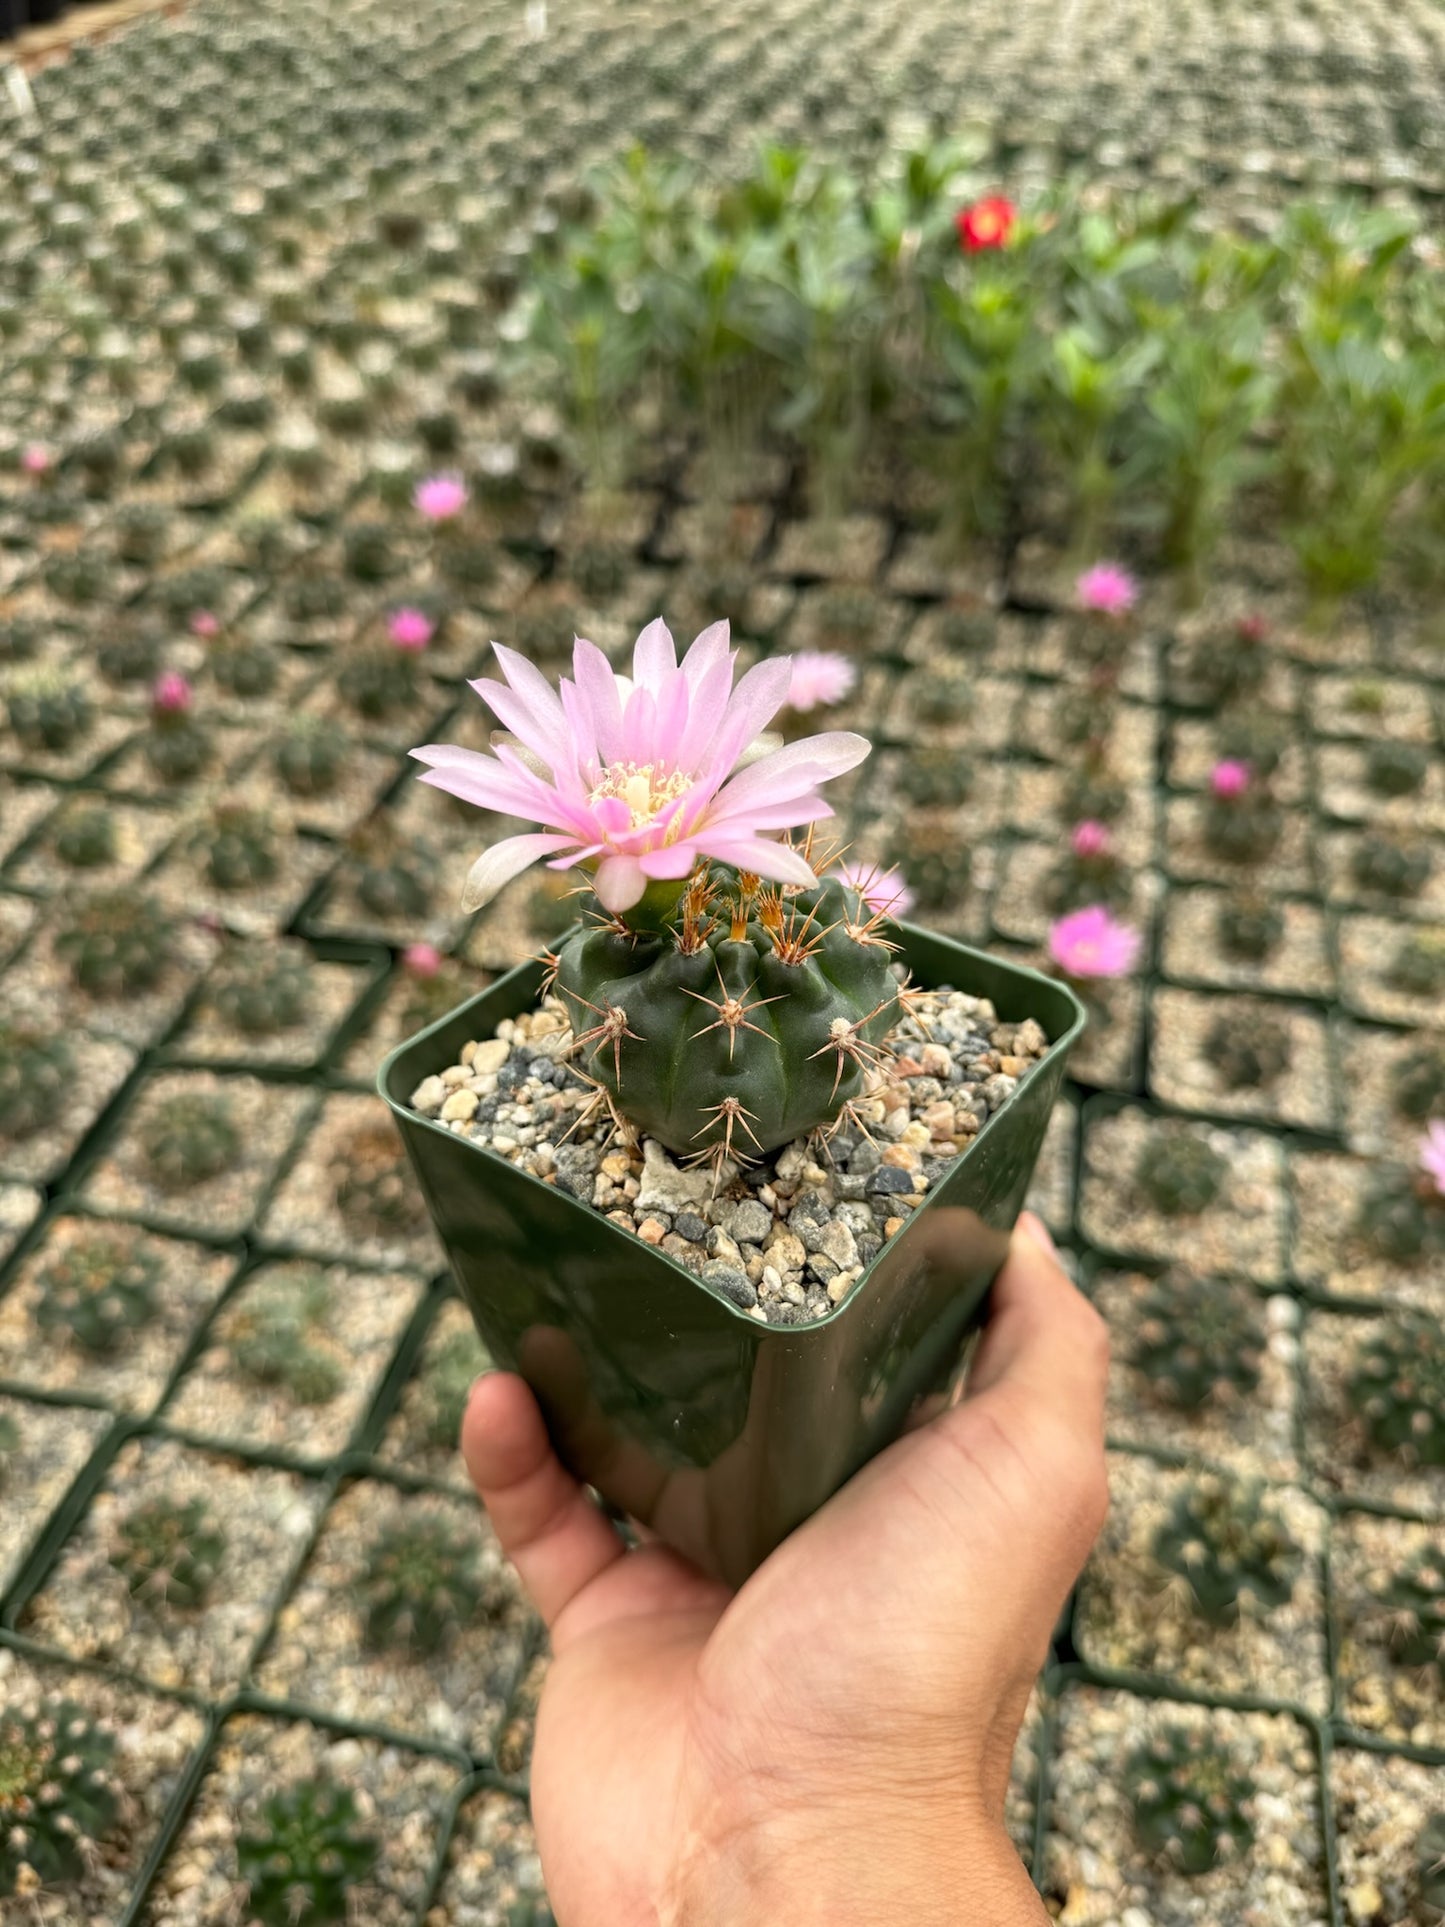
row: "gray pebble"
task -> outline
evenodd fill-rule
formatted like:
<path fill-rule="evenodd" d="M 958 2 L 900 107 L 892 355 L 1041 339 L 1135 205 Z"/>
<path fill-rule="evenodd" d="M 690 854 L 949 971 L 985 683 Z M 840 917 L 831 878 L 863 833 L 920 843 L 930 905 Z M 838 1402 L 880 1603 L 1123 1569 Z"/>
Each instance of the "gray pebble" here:
<path fill-rule="evenodd" d="M 702 1266 L 700 1275 L 703 1281 L 717 1289 L 732 1301 L 746 1310 L 757 1303 L 757 1291 L 743 1270 L 722 1260 L 710 1259 Z"/>

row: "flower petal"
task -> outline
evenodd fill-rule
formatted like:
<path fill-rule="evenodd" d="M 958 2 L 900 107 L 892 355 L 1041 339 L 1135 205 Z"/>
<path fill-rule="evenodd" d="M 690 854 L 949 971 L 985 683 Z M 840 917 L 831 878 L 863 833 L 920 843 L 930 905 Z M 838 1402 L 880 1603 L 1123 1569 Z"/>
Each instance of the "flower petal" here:
<path fill-rule="evenodd" d="M 613 913 L 624 911 L 637 903 L 645 892 L 647 879 L 638 859 L 632 856 L 618 855 L 602 858 L 593 881 L 594 890 L 603 907 Z"/>
<path fill-rule="evenodd" d="M 708 816 L 715 819 L 729 818 L 815 788 L 819 784 L 858 766 L 870 752 L 871 745 L 861 735 L 839 731 L 806 738 L 771 753 L 730 778 L 715 796 Z"/>
<path fill-rule="evenodd" d="M 668 675 L 675 673 L 678 667 L 674 640 L 665 622 L 659 617 L 647 625 L 639 635 L 634 647 L 633 664 L 633 683 L 655 690 L 660 689 Z"/>
<path fill-rule="evenodd" d="M 675 879 L 685 877 L 697 863 L 698 855 L 696 846 L 690 842 L 681 842 L 645 852 L 638 859 L 643 872 L 651 879 Z"/>
<path fill-rule="evenodd" d="M 818 879 L 800 853 L 786 845 L 743 833 L 714 835 L 704 826 L 693 834 L 692 840 L 702 853 L 719 861 L 752 871 L 769 880 L 805 886 L 815 885 Z"/>
<path fill-rule="evenodd" d="M 791 680 L 791 665 L 786 657 L 763 660 L 748 670 L 733 691 L 716 738 L 709 748 L 709 760 L 714 770 L 726 775 L 742 751 L 786 703 Z"/>
<path fill-rule="evenodd" d="M 463 889 L 462 906 L 464 911 L 474 911 L 490 901 L 502 887 L 534 863 L 577 844 L 574 837 L 552 834 L 526 834 L 502 840 L 481 853 L 469 872 Z"/>

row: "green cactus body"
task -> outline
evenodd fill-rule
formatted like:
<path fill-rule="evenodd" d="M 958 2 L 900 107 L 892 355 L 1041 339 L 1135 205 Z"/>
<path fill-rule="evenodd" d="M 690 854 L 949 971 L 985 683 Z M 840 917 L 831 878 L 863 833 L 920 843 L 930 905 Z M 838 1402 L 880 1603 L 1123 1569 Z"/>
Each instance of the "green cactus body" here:
<path fill-rule="evenodd" d="M 1053 917 L 1090 905 L 1103 904 L 1118 912 L 1127 908 L 1132 893 L 1128 870 L 1112 850 L 1086 854 L 1078 853 L 1071 848 L 1053 866 L 1044 880 L 1042 895 L 1045 906 Z"/>
<path fill-rule="evenodd" d="M 142 1148 L 151 1177 L 164 1191 L 182 1191 L 216 1178 L 240 1157 L 241 1139 L 225 1097 L 183 1090 L 167 1098 L 149 1118 L 142 1130 Z"/>
<path fill-rule="evenodd" d="M 346 745 L 333 724 L 323 718 L 303 714 L 295 717 L 273 748 L 273 764 L 287 790 L 295 796 L 312 798 L 330 795 L 337 786 L 345 759 Z"/>
<path fill-rule="evenodd" d="M 1432 1043 L 1411 1052 L 1396 1067 L 1393 1079 L 1393 1093 L 1396 1110 L 1400 1116 L 1413 1121 L 1422 1121 L 1434 1115 L 1445 1115 L 1445 1047 Z"/>
<path fill-rule="evenodd" d="M 239 699 L 256 699 L 270 694 L 276 688 L 281 666 L 274 651 L 257 643 L 237 642 L 213 648 L 208 657 L 209 668 L 218 686 Z"/>
<path fill-rule="evenodd" d="M 1267 783 L 1277 773 L 1291 739 L 1291 725 L 1271 710 L 1251 706 L 1230 716 L 1221 723 L 1218 733 L 1218 743 L 1221 757 L 1247 764 L 1256 782 Z"/>
<path fill-rule="evenodd" d="M 213 885 L 226 892 L 241 891 L 265 885 L 275 879 L 280 869 L 281 840 L 276 820 L 265 810 L 238 803 L 224 803 L 213 810 L 204 841 L 206 874 Z"/>
<path fill-rule="evenodd" d="M 1416 1890 L 1421 1918 L 1427 1923 L 1434 1923 L 1445 1916 L 1445 1807 L 1430 1815 L 1421 1830 L 1416 1846 Z"/>
<path fill-rule="evenodd" d="M 973 713 L 975 698 L 973 679 L 964 675 L 926 671 L 918 676 L 910 692 L 913 711 L 917 721 L 927 727 L 951 727 L 967 722 Z"/>
<path fill-rule="evenodd" d="M 1193 1414 L 1212 1404 L 1234 1404 L 1246 1399 L 1258 1386 L 1266 1344 L 1266 1334 L 1253 1302 L 1224 1281 L 1185 1274 L 1169 1274 L 1155 1283 L 1142 1301 L 1130 1363 L 1144 1377 L 1158 1401 L 1175 1410 Z"/>
<path fill-rule="evenodd" d="M 1371 1602 L 1367 1625 L 1389 1652 L 1395 1664 L 1411 1670 L 1436 1669 L 1445 1685 L 1445 1556 L 1429 1545 L 1418 1548 L 1398 1570 L 1374 1574 L 1368 1584 Z"/>
<path fill-rule="evenodd" d="M 1147 1852 L 1164 1857 L 1179 1871 L 1194 1878 L 1247 1854 L 1255 1838 L 1250 1808 L 1254 1792 L 1253 1780 L 1239 1770 L 1227 1750 L 1202 1729 L 1173 1725 L 1132 1753 L 1124 1764 L 1124 1781 L 1131 1800 L 1136 1839 Z"/>
<path fill-rule="evenodd" d="M 1411 1464 L 1445 1468 L 1445 1341 L 1437 1318 L 1422 1310 L 1404 1309 L 1394 1312 L 1372 1328 L 1360 1350 L 1348 1387 L 1349 1404 L 1365 1425 L 1371 1444 L 1379 1451 L 1396 1455 Z"/>
<path fill-rule="evenodd" d="M 462 526 L 450 526 L 436 548 L 435 565 L 446 580 L 461 590 L 482 590 L 490 586 L 496 578 L 500 552 L 495 542 Z"/>
<path fill-rule="evenodd" d="M 1261 789 L 1252 786 L 1237 797 L 1211 797 L 1206 808 L 1204 835 L 1207 846 L 1214 855 L 1232 863 L 1248 864 L 1261 862 L 1273 853 L 1279 843 L 1284 824 L 1283 810 Z"/>
<path fill-rule="evenodd" d="M 181 712 L 158 712 L 153 715 L 151 726 L 143 740 L 144 755 L 151 770 L 160 781 L 168 785 L 188 782 L 205 770 L 211 762 L 213 750 L 210 732 L 194 717 Z"/>
<path fill-rule="evenodd" d="M 1069 688 L 1056 698 L 1053 714 L 1055 732 L 1061 744 L 1072 747 L 1084 744 L 1102 745 L 1113 723 L 1116 699 L 1113 689 Z"/>
<path fill-rule="evenodd" d="M 25 1021 L 0 1019 L 0 1139 L 23 1137 L 52 1123 L 61 1113 L 74 1066 L 70 1046 L 64 1035 L 50 1034 Z"/>
<path fill-rule="evenodd" d="M 1368 786 L 1375 794 L 1387 798 L 1398 798 L 1416 793 L 1423 786 L 1429 767 L 1429 752 L 1422 746 L 1408 742 L 1387 741 L 1373 745 L 1367 754 L 1366 779 Z"/>
<path fill-rule="evenodd" d="M 1123 815 L 1129 800 L 1129 788 L 1112 775 L 1106 761 L 1098 755 L 1088 757 L 1085 767 L 1071 775 L 1066 782 L 1063 794 L 1061 814 L 1070 825 L 1088 821 L 1115 824 Z"/>
<path fill-rule="evenodd" d="M 923 747 L 900 759 L 897 771 L 897 782 L 900 793 L 911 803 L 921 808 L 937 807 L 942 808 L 956 807 L 966 801 L 973 787 L 974 773 L 971 762 L 950 749 Z"/>
<path fill-rule="evenodd" d="M 102 867 L 114 861 L 117 851 L 114 815 L 108 806 L 81 803 L 67 810 L 56 825 L 52 838 L 52 847 L 60 860 L 73 869 L 90 869 Z"/>
<path fill-rule="evenodd" d="M 594 602 L 606 602 L 622 592 L 632 567 L 632 560 L 626 549 L 618 544 L 594 539 L 581 545 L 568 564 L 568 576 L 582 596 Z"/>
<path fill-rule="evenodd" d="M 327 1332 L 332 1306 L 326 1280 L 320 1273 L 282 1270 L 266 1272 L 248 1286 L 229 1329 L 228 1347 L 239 1370 L 259 1384 L 284 1388 L 299 1404 L 316 1406 L 331 1402 L 341 1391 L 345 1376 L 336 1359 L 317 1342 Z"/>
<path fill-rule="evenodd" d="M 232 956 L 209 992 L 210 1006 L 223 1021 L 246 1037 L 269 1037 L 300 1027 L 308 1018 L 314 1005 L 313 980 L 306 953 L 289 948 L 260 945 L 244 947 Z"/>
<path fill-rule="evenodd" d="M 98 893 L 76 907 L 55 939 L 55 953 L 68 966 L 76 986 L 89 995 L 103 1000 L 134 996 L 153 989 L 162 980 L 172 960 L 175 923 L 156 898 L 120 889 Z"/>
<path fill-rule="evenodd" d="M 1402 899 L 1417 896 L 1432 872 L 1433 856 L 1425 844 L 1407 844 L 1379 834 L 1367 834 L 1356 846 L 1351 858 L 1351 872 L 1356 885 L 1367 892 Z"/>
<path fill-rule="evenodd" d="M 898 1015 L 898 986 L 890 970 L 890 947 L 876 935 L 856 893 L 831 878 L 782 902 L 775 893 L 759 893 L 713 918 L 690 890 L 679 921 L 654 937 L 624 935 L 610 927 L 583 926 L 557 951 L 556 989 L 573 1023 L 580 1066 L 634 1124 L 676 1153 L 693 1156 L 719 1149 L 746 1160 L 832 1121 L 862 1090 L 864 1074 Z"/>
<path fill-rule="evenodd" d="M 901 869 L 913 891 L 919 910 L 926 916 L 943 915 L 957 911 L 972 889 L 973 863 L 971 850 L 959 837 L 956 827 L 915 821 L 889 845 L 884 866 Z"/>
<path fill-rule="evenodd" d="M 358 1599 L 364 1620 L 366 1643 L 374 1650 L 405 1650 L 425 1658 L 445 1650 L 482 1610 L 487 1589 L 476 1532 L 469 1522 L 419 1514 L 381 1532 L 372 1545 L 358 1583 Z"/>
<path fill-rule="evenodd" d="M 328 1927 L 350 1919 L 349 1894 L 372 1875 L 382 1855 L 378 1840 L 360 1826 L 356 1799 L 351 1790 L 322 1779 L 298 1783 L 266 1797 L 257 1823 L 239 1832 L 236 1845 L 239 1878 L 246 1891 L 246 1914 L 266 1927 Z"/>
<path fill-rule="evenodd" d="M 1436 1247 L 1445 1228 L 1440 1210 L 1431 1206 L 1422 1195 L 1414 1175 L 1401 1166 L 1386 1166 L 1371 1173 L 1356 1222 L 1356 1232 L 1376 1256 L 1394 1263 L 1408 1263 Z"/>
<path fill-rule="evenodd" d="M 132 1596 L 148 1604 L 179 1612 L 198 1612 L 209 1599 L 225 1558 L 226 1536 L 204 1499 L 196 1498 L 181 1503 L 162 1497 L 136 1505 L 120 1522 L 109 1562 L 125 1581 Z"/>
<path fill-rule="evenodd" d="M 360 716 L 371 721 L 381 720 L 416 703 L 419 692 L 419 678 L 414 655 L 387 641 L 357 649 L 342 666 L 338 680 L 341 696 Z"/>
<path fill-rule="evenodd" d="M 1387 980 L 1394 989 L 1413 996 L 1430 997 L 1445 991 L 1445 936 L 1432 932 L 1411 932 L 1403 938 L 1388 968 Z"/>
<path fill-rule="evenodd" d="M 1216 932 L 1221 948 L 1228 957 L 1240 961 L 1259 963 L 1268 959 L 1278 947 L 1284 933 L 1285 917 L 1279 906 L 1266 900 L 1247 896 L 1234 896 L 1221 903 L 1217 915 Z"/>
<path fill-rule="evenodd" d="M 98 1232 L 79 1238 L 49 1256 L 38 1272 L 34 1320 L 40 1331 L 66 1333 L 79 1348 L 95 1357 L 110 1357 L 156 1316 L 161 1267 L 156 1257 L 123 1235 Z"/>
<path fill-rule="evenodd" d="M 1227 1160 L 1202 1137 L 1186 1130 L 1162 1135 L 1148 1141 L 1136 1167 L 1135 1181 L 1151 1206 L 1168 1216 L 1192 1216 L 1205 1209 L 1217 1196 L 1227 1174 Z"/>
<path fill-rule="evenodd" d="M 42 666 L 24 671 L 13 679 L 6 694 L 9 725 L 23 747 L 34 752 L 63 753 L 84 738 L 94 718 L 90 699 L 82 683 L 58 669 Z"/>
<path fill-rule="evenodd" d="M 1204 1053 L 1229 1090 L 1263 1089 L 1273 1083 L 1288 1069 L 1292 1054 L 1291 1034 L 1286 1023 L 1268 1011 L 1254 1010 L 1239 1016 L 1222 1016 L 1214 1022 L 1204 1041 Z"/>
<path fill-rule="evenodd" d="M 114 1737 L 73 1704 L 64 1701 L 47 1704 L 34 1716 L 0 1709 L 0 1897 L 72 1884 L 80 1878 L 94 1846 L 112 1832 L 119 1814 L 122 1789 L 111 1768 L 115 1753 Z"/>
<path fill-rule="evenodd" d="M 121 686 L 152 682 L 159 669 L 161 660 L 161 649 L 158 637 L 144 629 L 122 628 L 102 642 L 96 653 L 96 661 L 101 673 L 110 683 Z"/>
<path fill-rule="evenodd" d="M 472 1384 L 487 1365 L 487 1357 L 474 1330 L 461 1329 L 450 1335 L 427 1362 L 419 1387 L 419 1422 L 427 1443 L 439 1449 L 455 1449 Z"/>
<path fill-rule="evenodd" d="M 377 583 L 387 580 L 396 573 L 397 565 L 389 526 L 384 523 L 358 525 L 347 531 L 344 542 L 346 572 L 355 580 L 367 583 Z"/>
<path fill-rule="evenodd" d="M 1263 1483 L 1206 1473 L 1187 1485 L 1154 1539 L 1153 1556 L 1161 1566 L 1187 1582 L 1197 1612 L 1209 1625 L 1222 1626 L 1233 1622 L 1248 1599 L 1257 1611 L 1277 1608 L 1288 1601 L 1304 1564 L 1304 1553 L 1292 1537 L 1286 1521 Z"/>
<path fill-rule="evenodd" d="M 1201 637 L 1188 655 L 1189 682 L 1213 705 L 1221 705 L 1255 695 L 1264 683 L 1269 659 L 1261 626 L 1247 618 L 1233 624 L 1222 634 L 1216 632 Z"/>
<path fill-rule="evenodd" d="M 358 842 L 356 896 L 363 907 L 378 918 L 416 920 L 424 917 L 434 904 L 440 881 L 440 865 L 434 853 L 422 840 L 387 833 L 367 835 Z"/>
<path fill-rule="evenodd" d="M 18 1454 L 21 1443 L 21 1437 L 18 1425 L 7 1413 L 0 1412 L 0 1492 L 4 1489 L 13 1461 Z"/>

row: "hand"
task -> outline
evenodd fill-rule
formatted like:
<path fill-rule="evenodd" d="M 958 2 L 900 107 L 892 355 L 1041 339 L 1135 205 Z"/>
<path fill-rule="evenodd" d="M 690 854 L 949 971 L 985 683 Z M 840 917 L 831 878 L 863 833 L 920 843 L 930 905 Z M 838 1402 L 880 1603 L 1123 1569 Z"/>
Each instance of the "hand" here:
<path fill-rule="evenodd" d="M 1044 1228 L 1026 1215 L 1015 1234 L 964 1400 L 884 1451 L 780 1547 L 735 1596 L 656 1543 L 631 1550 L 553 1454 L 538 1407 L 521 1378 L 493 1373 L 474 1386 L 463 1428 L 463 1455 L 497 1533 L 550 1628 L 555 1656 L 539 1708 L 532 1777 L 534 1819 L 549 1894 L 561 1927 L 887 1927 L 905 1920 L 913 1927 L 1019 1927 L 1048 1919 L 1003 1830 L 1003 1803 L 1016 1736 L 1055 1621 L 1107 1510 L 1102 1423 L 1108 1347 L 1101 1320 L 1060 1269 Z"/>

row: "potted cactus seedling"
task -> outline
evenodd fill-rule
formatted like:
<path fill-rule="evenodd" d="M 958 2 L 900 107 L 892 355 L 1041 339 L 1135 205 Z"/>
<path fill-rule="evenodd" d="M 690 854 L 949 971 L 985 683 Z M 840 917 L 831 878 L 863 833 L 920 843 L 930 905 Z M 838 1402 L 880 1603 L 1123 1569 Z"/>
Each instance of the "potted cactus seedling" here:
<path fill-rule="evenodd" d="M 824 785 L 869 753 L 862 737 L 835 731 L 776 747 L 762 734 L 789 694 L 790 661 L 766 659 L 736 682 L 726 623 L 704 630 L 681 663 L 661 621 L 643 630 L 626 677 L 586 640 L 557 690 L 526 659 L 498 646 L 503 681 L 475 684 L 509 734 L 488 754 L 438 744 L 417 751 L 429 782 L 488 812 L 543 825 L 486 849 L 468 875 L 463 907 L 475 909 L 537 861 L 577 873 L 576 918 L 546 951 L 391 1053 L 380 1074 L 434 1220 L 491 1355 L 532 1382 L 563 1455 L 584 1479 L 708 1568 L 737 1580 L 901 1428 L 917 1402 L 946 1391 L 1004 1251 L 1083 1012 L 1069 988 L 888 917 L 891 895 L 866 874 L 837 873 L 823 851 Z"/>

